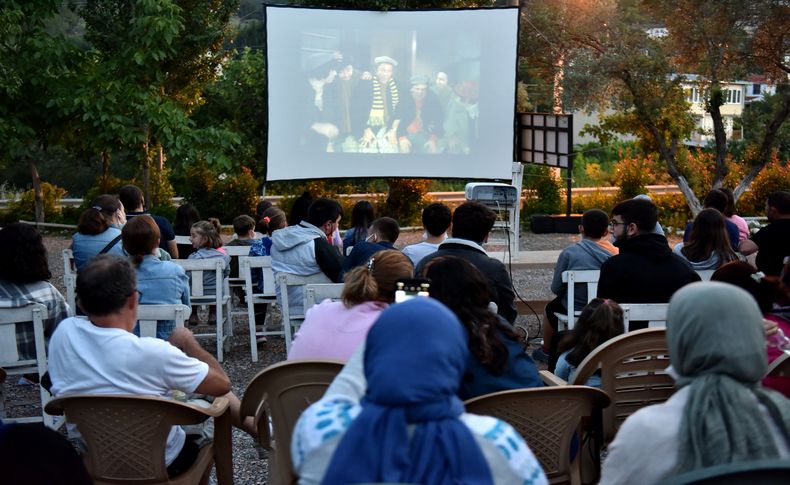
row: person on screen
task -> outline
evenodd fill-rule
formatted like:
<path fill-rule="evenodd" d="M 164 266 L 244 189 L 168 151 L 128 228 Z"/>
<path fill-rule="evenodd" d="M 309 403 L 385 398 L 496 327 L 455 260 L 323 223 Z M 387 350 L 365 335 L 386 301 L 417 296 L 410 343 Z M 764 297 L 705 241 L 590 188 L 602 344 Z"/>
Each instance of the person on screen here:
<path fill-rule="evenodd" d="M 446 118 L 450 102 L 451 102 L 454 96 L 453 90 L 449 84 L 449 78 L 447 73 L 439 71 L 436 75 L 433 86 L 429 89 L 438 97 L 441 107 Z"/>
<path fill-rule="evenodd" d="M 302 137 L 301 144 L 312 150 L 320 152 L 333 152 L 333 143 L 338 134 L 338 127 L 329 121 L 325 108 L 325 93 L 328 89 L 327 86 L 332 84 L 337 76 L 337 63 L 334 59 L 322 64 L 310 71 L 302 100 L 305 104 L 303 115 L 305 116 L 306 128 Z"/>
<path fill-rule="evenodd" d="M 470 154 L 472 141 L 477 135 L 477 127 L 478 107 L 477 100 L 479 93 L 478 83 L 472 81 L 464 81 L 454 86 L 453 93 L 448 104 L 444 125 L 446 152 L 454 154 Z"/>
<path fill-rule="evenodd" d="M 398 145 L 400 153 L 436 153 L 440 150 L 438 144 L 443 132 L 444 115 L 439 100 L 433 92 L 428 90 L 428 77 L 421 75 L 415 75 L 411 79 L 410 97 L 399 104 L 395 114 L 395 119 L 392 124 L 392 129 L 396 130 L 398 137 Z"/>
<path fill-rule="evenodd" d="M 355 70 L 353 58 L 343 55 L 337 73 L 337 78 L 330 84 L 325 87 L 324 100 L 324 107 L 326 114 L 326 119 L 336 126 L 338 130 L 338 135 L 334 144 L 334 151 L 355 153 L 360 149 L 356 134 L 362 133 L 368 118 L 367 108 L 363 100 L 365 96 L 360 96 L 360 79 Z"/>
<path fill-rule="evenodd" d="M 399 94 L 397 84 L 393 77 L 394 69 L 399 64 L 396 60 L 388 56 L 379 56 L 374 59 L 375 67 L 375 74 L 370 81 L 368 98 L 369 106 L 367 122 L 359 142 L 361 148 L 368 152 L 379 153 L 392 153 L 397 152 L 397 126 L 390 127 L 393 118 L 393 114 L 399 105 Z"/>

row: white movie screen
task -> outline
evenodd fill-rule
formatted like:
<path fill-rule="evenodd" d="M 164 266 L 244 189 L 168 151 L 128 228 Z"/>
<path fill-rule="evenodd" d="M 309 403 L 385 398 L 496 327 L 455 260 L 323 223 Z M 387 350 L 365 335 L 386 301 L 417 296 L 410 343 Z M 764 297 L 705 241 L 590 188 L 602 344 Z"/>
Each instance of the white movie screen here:
<path fill-rule="evenodd" d="M 497 9 L 388 12 L 316 9 L 266 6 L 268 99 L 269 115 L 267 180 L 367 177 L 398 177 L 510 179 L 513 159 L 513 137 L 518 10 L 514 8 Z"/>

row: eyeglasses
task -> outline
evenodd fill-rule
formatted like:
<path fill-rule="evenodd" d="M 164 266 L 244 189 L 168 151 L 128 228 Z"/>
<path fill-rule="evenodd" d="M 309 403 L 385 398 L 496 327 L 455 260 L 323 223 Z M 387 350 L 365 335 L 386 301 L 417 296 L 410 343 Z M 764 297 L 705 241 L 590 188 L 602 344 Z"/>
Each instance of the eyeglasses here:
<path fill-rule="evenodd" d="M 627 225 L 630 223 L 624 222 L 619 222 L 613 219 L 609 221 L 609 226 L 611 227 L 615 227 L 618 225 Z"/>

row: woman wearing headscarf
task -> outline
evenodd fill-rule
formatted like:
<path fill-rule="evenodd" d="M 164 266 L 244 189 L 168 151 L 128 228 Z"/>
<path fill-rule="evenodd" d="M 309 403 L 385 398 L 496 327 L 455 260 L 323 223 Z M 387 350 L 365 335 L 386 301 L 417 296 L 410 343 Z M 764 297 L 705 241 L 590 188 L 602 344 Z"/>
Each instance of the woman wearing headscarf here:
<path fill-rule="evenodd" d="M 364 397 L 330 387 L 322 400 L 314 404 L 303 413 L 295 427 L 291 453 L 301 484 L 335 484 L 379 482 L 440 484 L 547 483 L 546 477 L 529 448 L 512 427 L 496 418 L 466 414 L 457 393 L 468 357 L 465 331 L 453 313 L 440 303 L 428 298 L 417 299 L 394 305 L 383 312 L 368 334 L 364 351 L 364 378 L 368 381 Z"/>
<path fill-rule="evenodd" d="M 667 340 L 671 362 L 670 373 L 676 378 L 677 392 L 666 402 L 641 409 L 626 420 L 611 445 L 603 470 L 601 484 L 637 483 L 650 485 L 670 476 L 718 465 L 759 460 L 790 458 L 790 402 L 778 393 L 761 387 L 760 381 L 767 369 L 762 315 L 754 299 L 745 291 L 732 285 L 716 282 L 690 284 L 678 291 L 670 301 L 667 319 Z"/>

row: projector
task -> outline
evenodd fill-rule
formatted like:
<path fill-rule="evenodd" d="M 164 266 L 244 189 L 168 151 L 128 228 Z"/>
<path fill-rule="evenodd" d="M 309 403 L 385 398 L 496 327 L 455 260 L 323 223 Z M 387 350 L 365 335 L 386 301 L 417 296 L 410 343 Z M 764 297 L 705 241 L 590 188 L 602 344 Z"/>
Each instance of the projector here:
<path fill-rule="evenodd" d="M 465 198 L 468 200 L 474 200 L 493 208 L 512 208 L 519 199 L 516 186 L 500 183 L 468 183 L 465 187 Z"/>

